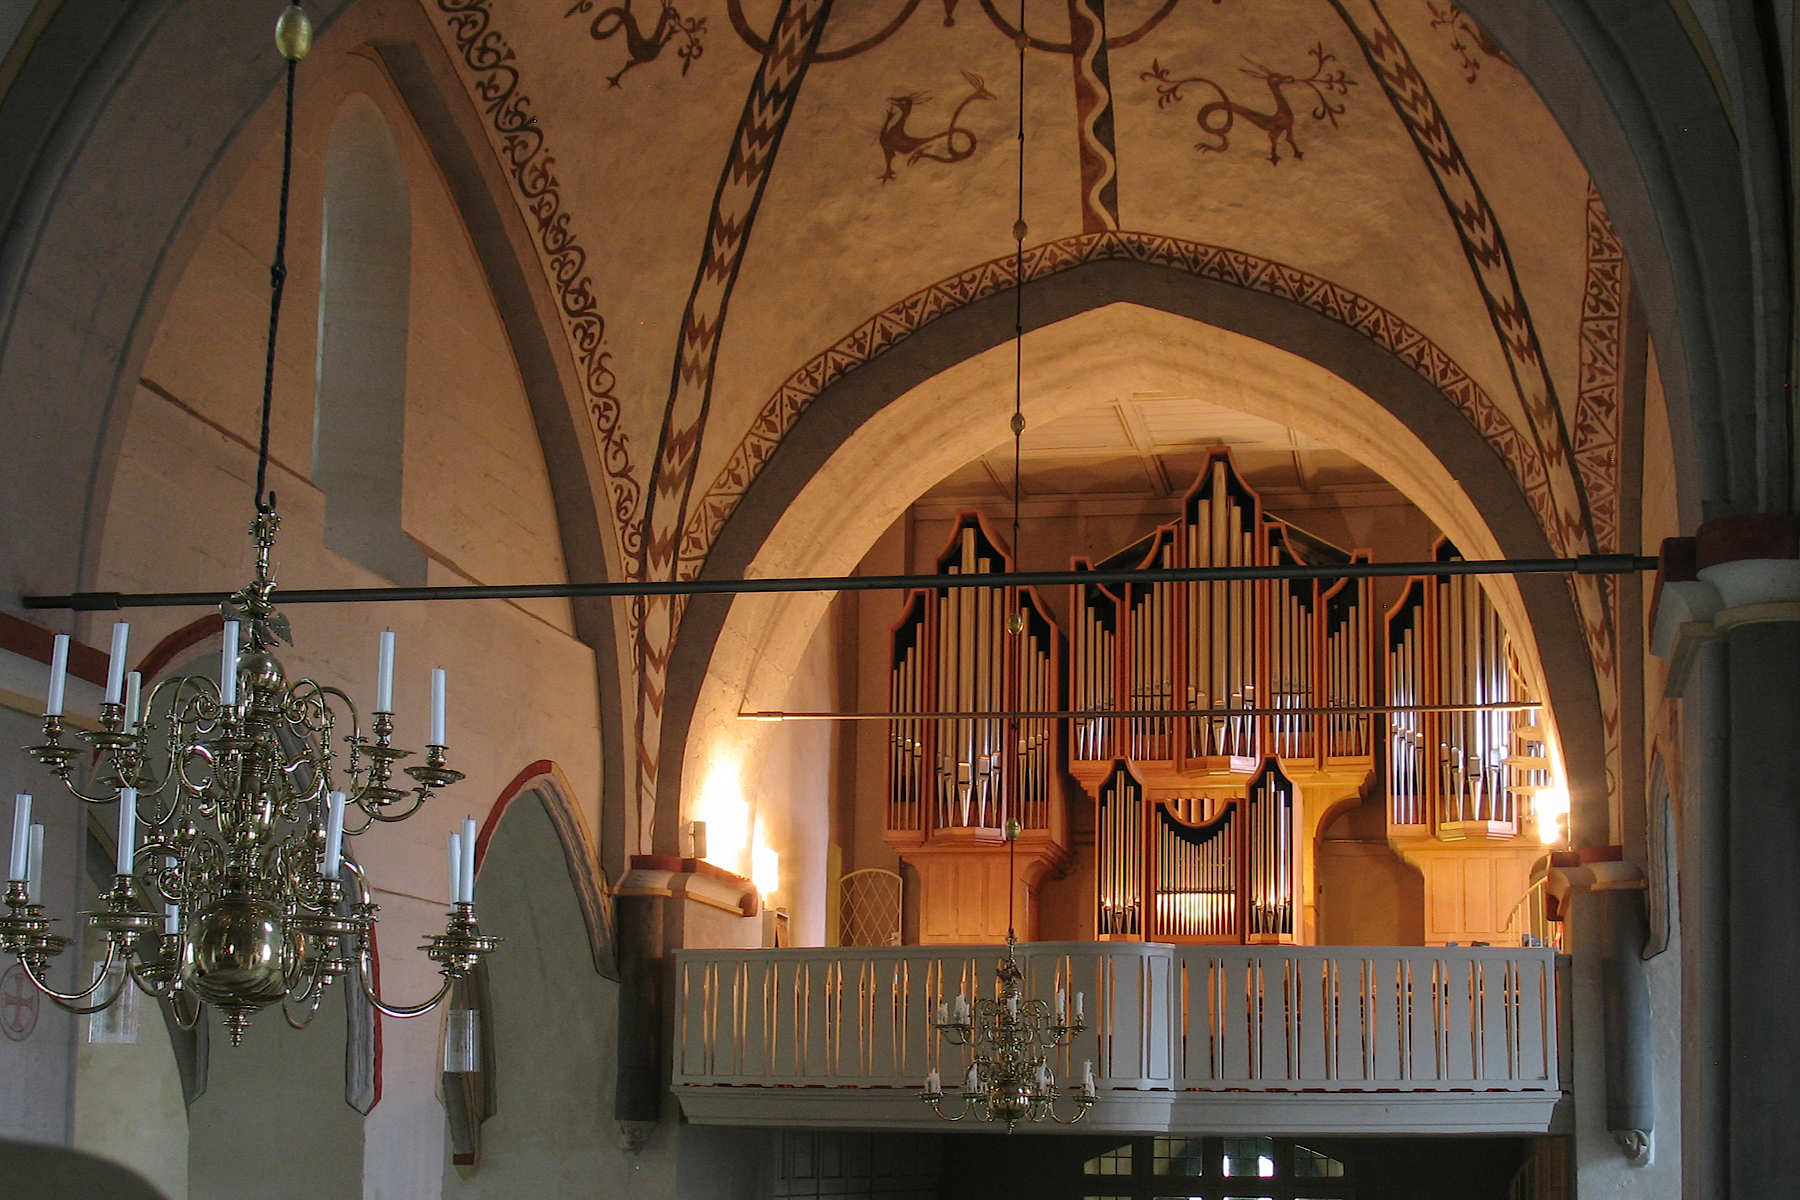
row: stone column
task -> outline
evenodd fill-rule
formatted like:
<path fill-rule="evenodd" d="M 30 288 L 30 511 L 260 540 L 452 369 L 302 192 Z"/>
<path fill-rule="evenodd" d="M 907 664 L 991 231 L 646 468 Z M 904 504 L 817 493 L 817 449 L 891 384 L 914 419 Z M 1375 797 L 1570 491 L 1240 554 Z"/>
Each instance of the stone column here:
<path fill-rule="evenodd" d="M 1671 660 L 1670 695 L 1683 695 L 1689 746 L 1704 757 L 1688 775 L 1704 789 L 1684 811 L 1701 813 L 1702 835 L 1724 843 L 1722 863 L 1713 857 L 1716 846 L 1700 845 L 1692 883 L 1710 892 L 1683 908 L 1701 927 L 1683 930 L 1687 944 L 1710 945 L 1711 981 L 1694 973 L 1684 1007 L 1700 1033 L 1717 1028 L 1719 1062 L 1699 1061 L 1687 1086 L 1696 1152 L 1709 1162 L 1706 1177 L 1689 1179 L 1710 1194 L 1773 1195 L 1788 1193 L 1800 1171 L 1800 1143 L 1792 1135 L 1792 1121 L 1800 1109 L 1800 1023 L 1795 1020 L 1796 981 L 1800 981 L 1800 900 L 1793 883 L 1800 875 L 1800 523 L 1788 516 L 1750 515 L 1707 522 L 1693 539 L 1675 539 L 1665 546 L 1653 616 L 1653 650 Z M 1709 820 L 1708 782 L 1723 789 L 1723 812 Z M 1712 1113 L 1700 1116 L 1702 1096 Z"/>

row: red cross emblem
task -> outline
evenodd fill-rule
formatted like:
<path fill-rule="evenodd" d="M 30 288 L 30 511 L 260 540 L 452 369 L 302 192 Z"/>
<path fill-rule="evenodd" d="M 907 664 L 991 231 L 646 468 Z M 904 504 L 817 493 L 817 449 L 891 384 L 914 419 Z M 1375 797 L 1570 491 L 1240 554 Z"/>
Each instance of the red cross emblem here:
<path fill-rule="evenodd" d="M 0 976 L 0 1030 L 10 1040 L 21 1041 L 29 1037 L 34 1030 L 38 1015 L 39 994 L 20 964 L 16 962 Z"/>

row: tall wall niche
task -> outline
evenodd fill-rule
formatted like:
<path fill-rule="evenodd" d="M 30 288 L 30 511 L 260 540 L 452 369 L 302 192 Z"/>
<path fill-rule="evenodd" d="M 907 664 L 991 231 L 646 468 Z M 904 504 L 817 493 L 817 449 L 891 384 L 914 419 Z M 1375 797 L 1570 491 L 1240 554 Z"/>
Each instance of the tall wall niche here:
<path fill-rule="evenodd" d="M 327 547 L 399 585 L 424 585 L 427 556 L 402 528 L 402 477 L 411 259 L 411 218 L 407 182 L 393 135 L 376 105 L 364 95 L 346 98 L 332 125 L 326 159 L 316 389 L 313 479 L 326 496 L 325 541 Z"/>

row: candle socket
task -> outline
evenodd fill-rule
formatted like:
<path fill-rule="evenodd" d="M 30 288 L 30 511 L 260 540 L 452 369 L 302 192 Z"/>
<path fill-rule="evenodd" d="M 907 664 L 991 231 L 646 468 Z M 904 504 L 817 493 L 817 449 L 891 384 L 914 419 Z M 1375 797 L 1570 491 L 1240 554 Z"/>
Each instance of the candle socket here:
<path fill-rule="evenodd" d="M 464 778 L 464 774 L 447 766 L 447 746 L 433 744 L 427 746 L 425 763 L 406 768 L 406 773 L 418 782 L 427 792 L 449 786 Z"/>
<path fill-rule="evenodd" d="M 0 952 L 14 954 L 36 971 L 42 971 L 48 959 L 62 952 L 68 943 L 68 939 L 50 932 L 51 922 L 44 916 L 43 905 L 30 902 L 27 884 L 23 881 L 13 880 L 8 882 L 4 900 L 7 910 L 6 916 L 0 916 Z"/>
<path fill-rule="evenodd" d="M 82 753 L 77 747 L 63 744 L 61 740 L 64 729 L 64 719 L 59 715 L 44 716 L 44 743 L 26 748 L 27 752 L 39 763 L 49 769 L 52 774 L 66 781 L 70 778 L 72 762 Z"/>
<path fill-rule="evenodd" d="M 160 938 L 163 919 L 160 913 L 152 913 L 137 904 L 133 876 L 124 874 L 114 875 L 114 885 L 99 896 L 105 908 L 82 914 L 90 926 L 106 933 L 108 939 L 128 957 L 135 951 L 140 940 Z"/>
<path fill-rule="evenodd" d="M 100 709 L 100 723 L 103 731 L 112 734 L 120 733 L 123 729 L 124 721 L 125 707 L 122 702 L 103 702 Z"/>
<path fill-rule="evenodd" d="M 472 902 L 457 902 L 449 910 L 444 934 L 432 935 L 422 949 L 430 959 L 440 964 L 440 973 L 451 979 L 462 979 L 474 970 L 482 957 L 496 949 L 502 939 L 480 933 Z"/>
<path fill-rule="evenodd" d="M 411 755 L 411 751 L 393 747 L 392 739 L 394 725 L 392 712 L 378 711 L 373 714 L 372 729 L 374 740 L 358 739 L 354 744 L 355 753 L 368 756 L 367 783 L 354 798 L 355 802 L 380 809 L 393 805 L 403 799 L 406 793 L 389 785 L 395 761 Z"/>

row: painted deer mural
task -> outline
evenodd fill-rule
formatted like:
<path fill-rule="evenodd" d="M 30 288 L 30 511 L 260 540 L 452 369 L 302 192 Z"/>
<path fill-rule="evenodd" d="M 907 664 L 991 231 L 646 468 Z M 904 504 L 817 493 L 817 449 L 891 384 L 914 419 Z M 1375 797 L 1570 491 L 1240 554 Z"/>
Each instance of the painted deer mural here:
<path fill-rule="evenodd" d="M 1242 73 L 1262 81 L 1268 88 L 1273 107 L 1263 111 L 1234 101 L 1220 84 L 1205 75 L 1176 79 L 1157 60 L 1140 78 L 1157 86 L 1158 107 L 1168 109 L 1185 99 L 1181 89 L 1191 84 L 1204 85 L 1217 93 L 1218 99 L 1200 105 L 1195 122 L 1212 140 L 1195 143 L 1200 152 L 1223 152 L 1229 149 L 1231 132 L 1240 118 L 1265 133 L 1269 142 L 1269 160 L 1272 165 L 1280 163 L 1279 145 L 1285 140 L 1292 158 L 1298 160 L 1304 157 L 1293 136 L 1297 116 L 1288 94 L 1288 88 L 1310 89 L 1315 103 L 1308 115 L 1313 121 L 1325 120 L 1335 128 L 1346 106 L 1342 101 L 1333 101 L 1332 96 L 1346 96 L 1355 82 L 1341 69 L 1328 66 L 1336 58 L 1317 43 L 1310 52 L 1315 64 L 1310 76 L 1302 77 L 1276 71 L 1246 56 Z"/>
<path fill-rule="evenodd" d="M 905 165 L 912 166 L 926 160 L 952 164 L 969 158 L 978 144 L 974 132 L 958 123 L 964 111 L 974 101 L 995 99 L 994 94 L 987 90 L 981 76 L 964 70 L 963 76 L 971 89 L 952 112 L 946 127 L 933 133 L 922 135 L 912 133 L 907 126 L 916 106 L 927 103 L 931 97 L 926 93 L 907 93 L 890 98 L 878 139 L 884 154 L 884 169 L 878 178 L 884 183 L 895 178 L 894 159 L 904 156 Z"/>
<path fill-rule="evenodd" d="M 692 64 L 703 52 L 702 38 L 706 29 L 706 17 L 683 19 L 671 0 L 661 0 L 655 24 L 646 36 L 632 10 L 632 0 L 604 8 L 596 13 L 590 26 L 590 34 L 597 41 L 605 41 L 623 33 L 628 57 L 617 73 L 608 77 L 609 88 L 618 88 L 623 76 L 632 68 L 654 61 L 668 43 L 679 37 L 683 41 L 676 51 L 682 61 L 681 74 L 685 75 Z M 565 17 L 592 11 L 595 0 L 579 0 L 565 13 Z"/>

